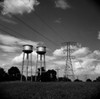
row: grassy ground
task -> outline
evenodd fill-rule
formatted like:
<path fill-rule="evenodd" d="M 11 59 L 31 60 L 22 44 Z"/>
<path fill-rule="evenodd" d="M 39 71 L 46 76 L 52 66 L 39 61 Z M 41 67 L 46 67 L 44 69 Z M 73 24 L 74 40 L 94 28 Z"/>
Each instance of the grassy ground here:
<path fill-rule="evenodd" d="M 91 83 L 91 82 L 86 83 L 82 82 L 71 82 L 73 83 L 67 82 L 52 82 L 46 83 L 40 82 L 42 83 L 36 82 L 38 83 L 34 82 L 32 83 L 30 82 L 7 82 L 3 83 L 0 83 L 0 99 L 100 99 L 100 83 L 94 82 Z"/>

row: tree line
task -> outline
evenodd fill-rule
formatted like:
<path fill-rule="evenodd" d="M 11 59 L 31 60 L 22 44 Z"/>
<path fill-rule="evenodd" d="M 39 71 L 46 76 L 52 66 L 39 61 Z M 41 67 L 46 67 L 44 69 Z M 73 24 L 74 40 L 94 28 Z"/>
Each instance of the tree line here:
<path fill-rule="evenodd" d="M 20 70 L 16 67 L 14 66 L 12 66 L 9 70 L 8 68 L 8 72 L 5 72 L 3 68 L 0 68 L 0 82 L 5 81 L 19 81 L 21 78 L 22 75 L 22 79 L 24 81 L 26 81 L 26 77 L 25 76 L 21 74 Z M 33 75 L 32 76 L 28 76 L 28 81 L 30 81 L 32 77 L 32 81 L 35 81 L 35 78 L 37 78 L 37 81 L 56 81 L 57 80 L 56 75 L 56 71 L 52 69 L 52 70 L 45 71 L 43 67 L 41 69 L 42 73 L 40 76 L 40 69 L 38 69 L 38 71 L 37 75 L 38 73 L 37 77 Z"/>
<path fill-rule="evenodd" d="M 41 71 L 42 71 L 40 76 L 40 68 L 38 68 L 37 76 L 33 75 L 32 76 L 28 76 L 28 80 L 29 82 L 32 78 L 32 81 L 40 81 L 45 82 L 56 81 L 60 81 L 58 82 L 62 81 L 71 82 L 71 79 L 63 77 L 58 77 L 57 79 L 57 73 L 54 69 L 46 71 L 45 70 L 42 66 Z M 0 67 L 0 82 L 9 81 L 20 81 L 21 80 L 21 76 L 22 76 L 22 80 L 25 81 L 26 81 L 26 77 L 23 75 L 22 75 L 20 71 L 17 67 L 13 66 L 9 69 L 8 68 L 8 72 L 4 72 L 6 71 L 4 69 Z M 97 77 L 95 81 L 94 79 L 93 81 L 92 80 L 88 78 L 86 81 L 87 82 L 96 82 L 100 82 L 100 77 Z M 82 80 L 79 80 L 78 78 L 73 81 L 75 82 L 82 82 Z"/>

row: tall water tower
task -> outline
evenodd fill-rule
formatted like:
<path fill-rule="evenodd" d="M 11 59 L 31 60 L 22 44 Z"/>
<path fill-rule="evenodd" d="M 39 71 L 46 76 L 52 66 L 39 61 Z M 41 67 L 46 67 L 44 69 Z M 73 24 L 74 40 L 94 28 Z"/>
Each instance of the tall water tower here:
<path fill-rule="evenodd" d="M 31 62 L 30 66 L 31 64 L 31 82 L 32 80 L 32 58 L 33 46 L 28 44 L 24 45 L 23 46 L 23 51 L 22 49 L 23 53 L 23 58 L 22 65 L 22 69 L 21 82 L 23 79 L 23 73 L 25 62 L 25 53 L 26 55 L 26 63 L 27 61 L 26 66 L 26 82 L 28 79 L 28 72 L 29 62 Z M 29 56 L 29 54 L 30 54 L 30 55 Z"/>
<path fill-rule="evenodd" d="M 45 46 L 39 46 L 37 47 L 37 65 L 36 65 L 36 75 L 37 75 L 37 70 L 39 68 L 40 70 L 39 70 L 39 73 L 41 77 L 41 74 L 42 74 L 42 68 L 44 68 L 44 70 L 46 70 L 46 64 L 45 64 L 45 53 L 46 53 L 46 47 Z M 39 63 L 40 63 L 40 64 Z M 38 64 L 39 64 L 39 65 Z M 41 79 L 40 79 L 41 80 Z"/>

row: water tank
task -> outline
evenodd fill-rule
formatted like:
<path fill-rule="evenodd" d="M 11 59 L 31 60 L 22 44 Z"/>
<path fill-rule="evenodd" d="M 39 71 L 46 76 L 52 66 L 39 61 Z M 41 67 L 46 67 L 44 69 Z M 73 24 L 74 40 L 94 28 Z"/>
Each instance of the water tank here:
<path fill-rule="evenodd" d="M 37 53 L 40 54 L 45 54 L 46 52 L 46 47 L 44 46 L 38 46 L 37 49 Z"/>
<path fill-rule="evenodd" d="M 23 52 L 26 53 L 31 53 L 33 50 L 33 46 L 31 45 L 26 44 L 28 45 L 23 45 Z"/>

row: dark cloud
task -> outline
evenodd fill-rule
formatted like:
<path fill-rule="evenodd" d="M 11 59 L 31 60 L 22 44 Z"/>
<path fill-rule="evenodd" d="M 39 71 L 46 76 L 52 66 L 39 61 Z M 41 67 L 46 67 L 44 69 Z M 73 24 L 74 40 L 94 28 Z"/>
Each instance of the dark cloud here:
<path fill-rule="evenodd" d="M 2 12 L 3 8 L 3 4 L 4 0 L 0 0 L 0 14 Z"/>
<path fill-rule="evenodd" d="M 91 3 L 97 8 L 100 10 L 100 0 L 88 0 L 89 2 L 90 3 Z"/>
<path fill-rule="evenodd" d="M 91 2 L 92 2 L 98 6 L 100 6 L 100 0 L 91 0 Z"/>
<path fill-rule="evenodd" d="M 4 0 L 0 0 L 0 2 L 4 2 Z"/>

